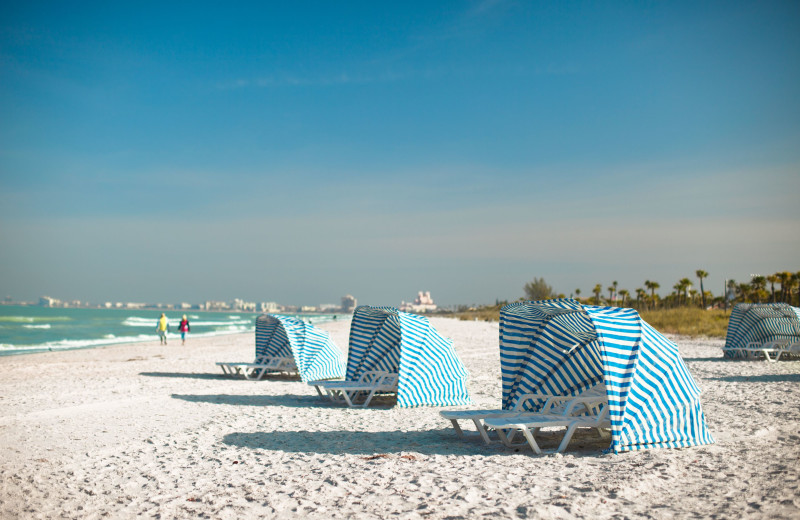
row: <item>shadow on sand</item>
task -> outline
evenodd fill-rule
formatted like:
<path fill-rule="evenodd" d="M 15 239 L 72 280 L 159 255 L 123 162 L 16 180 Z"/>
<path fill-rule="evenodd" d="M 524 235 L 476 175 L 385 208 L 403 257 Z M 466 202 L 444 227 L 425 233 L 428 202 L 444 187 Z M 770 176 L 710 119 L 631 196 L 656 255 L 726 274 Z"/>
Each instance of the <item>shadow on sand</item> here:
<path fill-rule="evenodd" d="M 188 402 L 205 403 L 241 406 L 282 406 L 300 408 L 311 407 L 341 409 L 348 409 L 345 405 L 332 402 L 326 398 L 322 398 L 315 394 L 309 395 L 288 394 L 280 395 L 230 395 L 226 394 L 204 395 L 192 395 L 172 394 L 172 398 L 184 400 Z M 396 398 L 374 398 L 368 409 L 386 410 L 396 405 Z"/>
<path fill-rule="evenodd" d="M 800 374 L 763 374 L 765 375 L 741 376 L 729 376 L 704 378 L 709 380 L 729 382 L 742 382 L 765 383 L 788 382 L 800 382 Z"/>
<path fill-rule="evenodd" d="M 507 448 L 498 442 L 487 446 L 479 438 L 465 439 L 459 438 L 451 428 L 423 431 L 391 431 L 375 432 L 353 431 L 322 431 L 318 432 L 302 431 L 238 432 L 225 435 L 222 440 L 227 445 L 245 448 L 279 451 L 290 453 L 350 454 L 369 456 L 376 454 L 388 454 L 404 452 L 415 452 L 430 455 L 474 455 L 478 454 L 491 455 L 504 455 L 529 454 L 536 457 L 529 448 Z M 567 452 L 576 456 L 599 456 L 602 450 L 608 447 L 608 440 L 599 439 L 596 434 L 576 432 Z M 546 450 L 556 449 L 561 439 L 562 432 L 558 435 L 537 437 L 541 447 Z"/>
<path fill-rule="evenodd" d="M 138 375 L 144 376 L 155 377 L 184 378 L 214 380 L 230 379 L 230 377 L 223 374 L 199 373 L 190 373 L 168 372 L 142 372 Z"/>
<path fill-rule="evenodd" d="M 138 375 L 153 377 L 165 377 L 182 378 L 205 379 L 236 380 L 247 381 L 244 377 L 240 377 L 219 373 L 191 373 L 169 372 L 142 372 Z M 296 375 L 287 375 L 278 374 L 274 375 L 268 375 L 258 380 L 248 380 L 251 381 L 271 381 L 298 382 L 302 380 Z"/>
<path fill-rule="evenodd" d="M 697 358 L 683 357 L 684 362 L 722 362 L 735 361 L 721 356 L 718 357 L 707 357 Z"/>

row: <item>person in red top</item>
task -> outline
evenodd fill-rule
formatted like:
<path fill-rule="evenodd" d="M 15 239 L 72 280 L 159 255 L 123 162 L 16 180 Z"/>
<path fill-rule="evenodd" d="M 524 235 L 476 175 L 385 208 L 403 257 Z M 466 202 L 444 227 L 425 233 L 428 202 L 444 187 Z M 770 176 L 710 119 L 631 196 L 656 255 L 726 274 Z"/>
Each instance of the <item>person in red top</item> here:
<path fill-rule="evenodd" d="M 182 345 L 185 345 L 185 339 L 186 333 L 190 331 L 190 327 L 189 322 L 186 315 L 183 315 L 181 322 L 180 320 L 179 328 L 180 334 L 181 332 Z"/>

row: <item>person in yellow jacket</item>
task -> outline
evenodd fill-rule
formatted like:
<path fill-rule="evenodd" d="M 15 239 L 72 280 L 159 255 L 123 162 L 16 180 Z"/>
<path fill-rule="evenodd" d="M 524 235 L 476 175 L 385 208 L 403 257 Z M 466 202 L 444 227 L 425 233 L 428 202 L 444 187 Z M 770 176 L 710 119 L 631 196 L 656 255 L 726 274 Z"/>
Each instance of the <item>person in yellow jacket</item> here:
<path fill-rule="evenodd" d="M 162 313 L 157 323 L 156 330 L 159 336 L 162 345 L 167 345 L 167 338 L 166 334 L 169 329 L 169 323 L 164 313 Z"/>

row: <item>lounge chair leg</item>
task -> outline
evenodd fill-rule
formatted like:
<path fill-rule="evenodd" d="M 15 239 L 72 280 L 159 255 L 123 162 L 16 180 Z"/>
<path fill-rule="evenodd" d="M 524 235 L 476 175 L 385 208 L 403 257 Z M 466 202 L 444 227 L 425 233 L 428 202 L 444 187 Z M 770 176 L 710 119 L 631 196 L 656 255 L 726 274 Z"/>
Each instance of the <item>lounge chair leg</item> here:
<path fill-rule="evenodd" d="M 349 407 L 357 407 L 354 403 L 355 400 L 359 392 L 354 392 L 352 396 L 351 396 L 349 392 L 345 391 L 342 391 L 341 394 L 344 399 Z"/>
<path fill-rule="evenodd" d="M 578 424 L 572 423 L 567 429 L 563 439 L 558 448 L 556 452 L 560 453 L 564 451 L 569 443 L 574 432 Z"/>
<path fill-rule="evenodd" d="M 517 443 L 512 442 L 516 434 L 516 428 L 509 428 L 507 433 L 501 428 L 494 429 L 499 437 L 502 443 L 507 447 L 514 448 L 524 446 L 527 444 L 525 442 Z"/>
<path fill-rule="evenodd" d="M 465 435 L 463 431 L 458 423 L 456 419 L 451 419 L 451 422 L 457 434 L 461 437 L 465 437 Z"/>
<path fill-rule="evenodd" d="M 508 437 L 502 428 L 498 428 L 495 430 L 503 444 L 508 447 L 512 447 L 512 446 Z"/>
<path fill-rule="evenodd" d="M 534 436 L 532 434 L 528 428 L 523 425 L 522 432 L 528 443 L 536 454 L 541 454 L 542 452 L 535 440 Z"/>
<path fill-rule="evenodd" d="M 486 444 L 491 444 L 491 441 L 489 437 L 485 427 L 480 419 L 473 419 L 473 423 L 475 424 L 477 430 L 482 438 Z"/>
<path fill-rule="evenodd" d="M 371 390 L 366 399 L 362 407 L 366 408 L 373 397 L 375 393 L 376 390 L 374 389 L 372 390 Z"/>

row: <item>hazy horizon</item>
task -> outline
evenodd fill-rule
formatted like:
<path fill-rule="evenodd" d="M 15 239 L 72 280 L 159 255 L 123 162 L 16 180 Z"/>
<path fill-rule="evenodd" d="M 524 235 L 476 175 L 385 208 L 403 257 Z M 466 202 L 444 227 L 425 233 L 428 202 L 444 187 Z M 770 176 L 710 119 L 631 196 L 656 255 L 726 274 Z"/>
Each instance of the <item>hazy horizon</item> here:
<path fill-rule="evenodd" d="M 488 303 L 522 297 L 524 283 L 541 276 L 559 293 L 589 295 L 596 282 L 634 291 L 647 279 L 660 282 L 662 296 L 680 279 L 706 269 L 705 288 L 720 295 L 725 278 L 749 282 L 750 276 L 800 268 L 800 2 L 550 3 L 485 0 L 459 2 L 235 4 L 23 3 L 0 6 L 0 268 L 0 296 L 32 301 L 43 295 L 87 301 L 198 302 L 208 300 L 274 301 L 289 305 L 335 303 L 348 292 L 364 304 L 396 305 L 427 289 L 439 305 Z"/>

